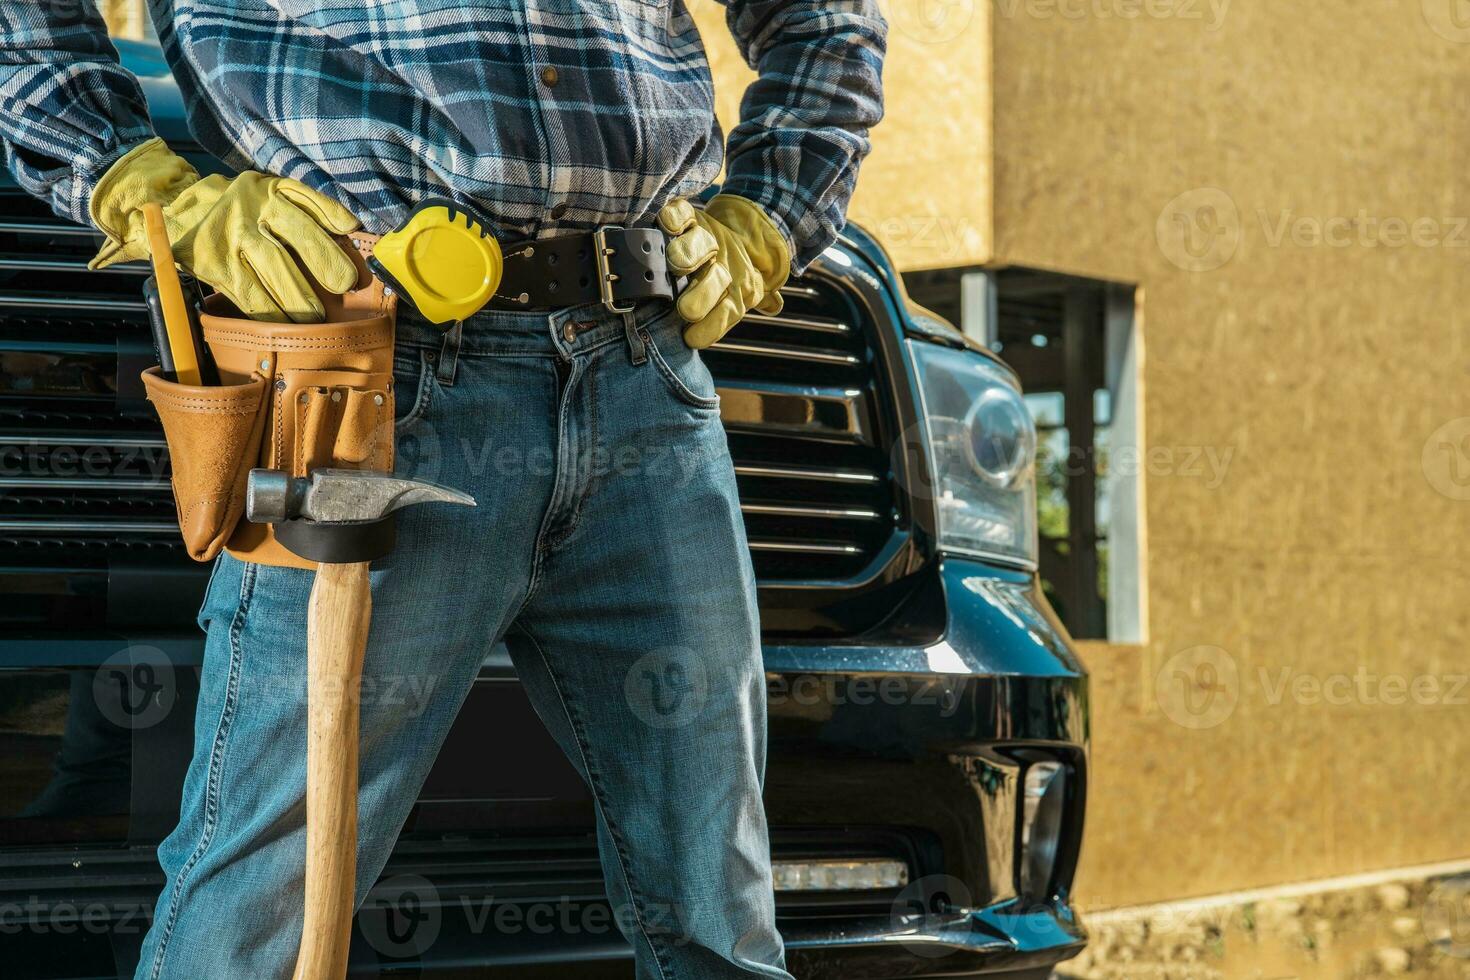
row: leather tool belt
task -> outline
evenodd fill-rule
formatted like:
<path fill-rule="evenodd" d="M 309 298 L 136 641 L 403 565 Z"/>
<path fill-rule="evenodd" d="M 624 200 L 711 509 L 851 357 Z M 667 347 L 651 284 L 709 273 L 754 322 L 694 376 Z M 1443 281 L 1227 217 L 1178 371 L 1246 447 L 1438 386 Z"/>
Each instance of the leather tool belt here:
<path fill-rule="evenodd" d="M 202 336 L 218 368 L 220 385 L 191 387 L 164 379 L 156 367 L 144 372 L 145 388 L 163 423 L 173 468 L 172 481 L 181 534 L 191 558 L 206 562 L 225 549 L 242 560 L 277 566 L 313 567 L 276 540 L 274 526 L 243 521 L 245 487 L 250 468 L 260 466 L 303 476 L 321 466 L 393 471 L 393 357 L 396 296 L 371 275 L 366 262 L 379 237 L 361 232 L 351 235 L 352 255 L 359 268 L 359 285 L 343 297 L 317 290 L 327 313 L 324 322 L 309 324 L 268 323 L 244 318 L 221 296 L 208 297 L 201 310 Z M 665 264 L 666 237 L 659 229 L 603 227 L 593 232 L 560 236 L 516 244 L 505 250 L 503 284 L 490 306 L 510 310 L 553 309 L 600 302 L 611 312 L 630 312 L 640 300 L 675 297 L 678 286 Z"/>
<path fill-rule="evenodd" d="M 206 298 L 200 315 L 203 337 L 219 371 L 220 385 L 186 386 L 163 379 L 156 366 L 143 373 L 144 386 L 162 421 L 172 464 L 172 481 L 181 534 L 192 559 L 210 561 L 223 549 L 241 559 L 275 566 L 314 567 L 276 540 L 274 526 L 243 521 L 245 490 L 249 469 L 260 466 L 304 476 L 319 466 L 392 472 L 394 405 L 393 366 L 395 298 L 369 275 L 364 259 L 372 240 L 354 235 L 360 276 L 358 286 L 343 297 L 318 291 L 326 309 L 325 322 L 302 324 L 261 322 L 242 317 L 221 295 Z"/>
<path fill-rule="evenodd" d="M 677 285 L 665 262 L 666 235 L 659 228 L 630 228 L 603 226 L 589 233 L 577 233 L 503 245 L 504 272 L 501 284 L 489 307 L 504 310 L 559 309 L 598 302 L 613 313 L 631 312 L 639 301 L 660 298 L 673 300 Z"/>

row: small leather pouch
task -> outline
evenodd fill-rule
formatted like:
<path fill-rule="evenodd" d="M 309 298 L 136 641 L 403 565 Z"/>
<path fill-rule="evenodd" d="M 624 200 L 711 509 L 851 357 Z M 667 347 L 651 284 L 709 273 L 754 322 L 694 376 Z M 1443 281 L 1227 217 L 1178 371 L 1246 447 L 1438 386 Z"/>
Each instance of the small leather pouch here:
<path fill-rule="evenodd" d="M 359 287 L 343 296 L 320 293 L 328 314 L 324 322 L 307 324 L 259 322 L 242 316 L 222 295 L 208 297 L 201 308 L 200 325 L 223 384 L 216 388 L 187 388 L 144 375 L 151 397 L 162 416 L 175 468 L 175 494 L 186 543 L 196 560 L 209 560 L 223 547 L 239 559 L 271 565 L 311 568 L 315 564 L 296 556 L 276 541 L 271 527 L 242 520 L 244 491 L 249 469 L 260 466 L 304 476 L 319 466 L 391 472 L 393 465 L 393 358 L 395 298 L 370 276 L 363 260 L 374 238 L 354 235 L 355 250 L 349 250 L 360 267 Z M 194 421 L 211 399 L 239 407 L 247 397 L 231 402 L 225 393 L 247 391 L 257 400 L 251 429 L 232 441 Z M 208 549 L 195 547 L 213 523 Z M 166 388 L 184 389 L 176 399 Z M 221 497 L 224 482 L 232 489 Z M 208 415 L 230 416 L 225 410 Z"/>
<path fill-rule="evenodd" d="M 160 416 L 170 450 L 173 486 L 179 525 L 188 553 L 195 561 L 211 561 L 218 553 L 242 516 L 247 473 L 260 452 L 267 402 L 268 380 L 256 373 L 243 382 L 217 386 L 188 386 L 164 380 L 157 366 L 144 372 L 142 377 L 148 397 Z"/>

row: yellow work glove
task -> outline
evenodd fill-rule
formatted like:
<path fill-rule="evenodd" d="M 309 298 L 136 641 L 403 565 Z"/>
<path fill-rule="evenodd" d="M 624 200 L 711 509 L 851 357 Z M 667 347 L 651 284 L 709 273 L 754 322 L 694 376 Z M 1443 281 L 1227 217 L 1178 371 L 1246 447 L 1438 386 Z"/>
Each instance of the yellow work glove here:
<path fill-rule="evenodd" d="M 713 198 L 702 212 L 683 199 L 671 201 L 658 213 L 658 224 L 670 237 L 666 252 L 668 265 L 677 276 L 688 276 L 690 280 L 676 301 L 677 312 L 688 323 L 683 339 L 691 348 L 704 349 L 716 343 L 751 310 L 774 316 L 783 308 L 779 289 L 789 276 L 791 257 L 786 241 L 772 219 L 756 204 L 741 196 L 722 194 Z"/>
<path fill-rule="evenodd" d="M 217 174 L 201 180 L 194 168 L 157 138 L 134 149 L 111 166 L 92 191 L 90 217 L 108 239 L 89 267 L 96 269 L 149 256 L 141 207 L 150 201 L 161 204 L 176 262 L 224 295 L 250 318 L 280 322 L 315 322 L 325 317 L 322 304 L 303 273 L 304 268 L 326 290 L 341 295 L 356 285 L 359 271 L 332 236 L 345 235 L 361 226 L 346 208 L 297 181 L 248 171 L 232 179 Z"/>

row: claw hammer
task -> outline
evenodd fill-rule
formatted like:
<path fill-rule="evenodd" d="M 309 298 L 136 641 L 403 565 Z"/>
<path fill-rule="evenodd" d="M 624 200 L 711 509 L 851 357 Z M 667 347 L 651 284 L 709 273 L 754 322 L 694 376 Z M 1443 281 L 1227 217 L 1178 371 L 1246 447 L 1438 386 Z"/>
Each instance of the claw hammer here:
<path fill-rule="evenodd" d="M 309 601 L 307 648 L 308 747 L 307 752 L 305 915 L 294 980 L 341 980 L 345 977 L 355 896 L 359 759 L 359 691 L 371 613 L 369 562 L 387 554 L 395 544 L 395 512 L 409 505 L 436 502 L 475 506 L 473 498 L 457 490 L 371 471 L 320 468 L 301 478 L 267 468 L 249 472 L 245 514 L 251 522 L 274 524 L 276 539 L 292 552 L 318 563 Z"/>

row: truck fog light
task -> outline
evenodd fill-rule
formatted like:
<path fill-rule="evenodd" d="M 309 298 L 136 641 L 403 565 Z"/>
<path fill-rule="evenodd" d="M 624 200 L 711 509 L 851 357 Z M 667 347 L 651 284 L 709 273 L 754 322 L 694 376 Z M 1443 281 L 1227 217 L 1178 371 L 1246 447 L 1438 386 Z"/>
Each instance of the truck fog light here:
<path fill-rule="evenodd" d="M 1066 768 L 1058 761 L 1040 761 L 1032 764 L 1026 769 L 1020 829 L 1020 887 L 1022 895 L 1030 899 L 1045 900 L 1052 897 L 1051 885 L 1062 832 L 1066 790 Z"/>
<path fill-rule="evenodd" d="M 908 868 L 904 862 L 883 859 L 805 861 L 773 860 L 775 892 L 859 891 L 901 888 L 909 882 Z"/>

